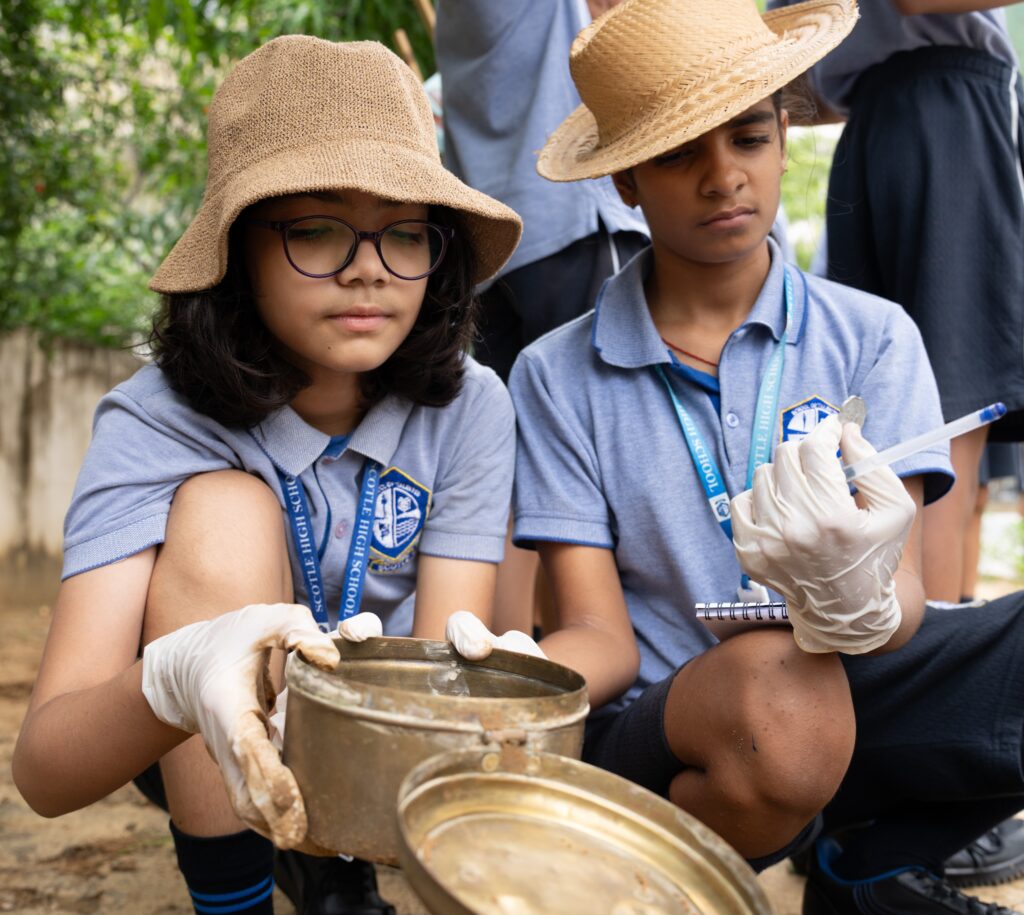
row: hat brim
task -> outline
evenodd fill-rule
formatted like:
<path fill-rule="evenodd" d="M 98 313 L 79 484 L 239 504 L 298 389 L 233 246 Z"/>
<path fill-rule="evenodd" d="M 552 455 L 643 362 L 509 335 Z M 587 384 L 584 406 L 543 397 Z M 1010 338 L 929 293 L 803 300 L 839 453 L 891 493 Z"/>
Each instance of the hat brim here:
<path fill-rule="evenodd" d="M 334 144 L 288 150 L 236 174 L 204 199 L 197 215 L 153 276 L 148 288 L 163 294 L 195 292 L 215 287 L 227 270 L 229 228 L 246 207 L 271 197 L 331 190 L 359 190 L 390 200 L 448 207 L 462 214 L 477 263 L 473 283 L 480 283 L 497 273 L 514 251 L 522 231 L 521 220 L 512 209 L 461 182 L 436 159 L 418 154 L 409 148 L 372 139 L 349 139 Z"/>
<path fill-rule="evenodd" d="M 859 15 L 852 0 L 808 0 L 802 3 L 770 11 L 763 16 L 764 23 L 780 38 L 772 47 L 758 49 L 701 86 L 699 93 L 673 97 L 669 88 L 665 93 L 665 102 L 657 111 L 611 142 L 601 145 L 597 122 L 588 107 L 581 105 L 552 133 L 538 157 L 537 172 L 551 181 L 571 181 L 605 176 L 638 165 L 709 132 L 793 81 L 843 40 L 853 28 Z"/>

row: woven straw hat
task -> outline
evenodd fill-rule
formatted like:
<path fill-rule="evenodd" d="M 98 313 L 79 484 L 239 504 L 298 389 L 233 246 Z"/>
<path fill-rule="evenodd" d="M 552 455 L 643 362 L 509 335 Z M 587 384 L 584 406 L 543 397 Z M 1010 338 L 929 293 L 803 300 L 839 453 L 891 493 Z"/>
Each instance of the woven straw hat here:
<path fill-rule="evenodd" d="M 376 42 L 335 43 L 295 34 L 274 39 L 240 61 L 217 90 L 209 109 L 207 185 L 199 212 L 150 281 L 150 289 L 164 294 L 211 289 L 223 278 L 227 265 L 229 228 L 244 208 L 260 200 L 280 195 L 337 189 L 357 189 L 394 201 L 442 205 L 461 212 L 478 261 L 476 283 L 496 273 L 514 251 L 521 233 L 521 221 L 513 210 L 462 183 L 440 163 L 433 116 L 427 97 L 409 67 L 387 48 Z"/>
<path fill-rule="evenodd" d="M 581 30 L 570 51 L 570 70 L 583 104 L 558 127 L 541 151 L 537 168 L 541 175 L 555 182 L 605 176 L 652 159 L 708 132 L 783 87 L 831 50 L 852 30 L 858 16 L 855 0 L 812 0 L 759 15 L 752 0 L 627 0 Z"/>

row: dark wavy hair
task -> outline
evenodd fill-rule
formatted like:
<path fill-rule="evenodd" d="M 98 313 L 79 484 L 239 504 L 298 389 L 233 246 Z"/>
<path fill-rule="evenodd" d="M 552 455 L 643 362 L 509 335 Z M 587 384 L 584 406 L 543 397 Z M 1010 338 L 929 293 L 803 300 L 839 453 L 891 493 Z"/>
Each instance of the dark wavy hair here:
<path fill-rule="evenodd" d="M 287 404 L 311 382 L 305 373 L 285 358 L 277 341 L 260 319 L 243 259 L 241 218 L 232 227 L 229 239 L 229 262 L 223 281 L 209 290 L 164 295 L 148 341 L 155 360 L 174 390 L 182 394 L 193 408 L 227 426 L 252 427 L 273 411 Z M 477 262 L 459 213 L 446 207 L 431 207 L 430 220 L 455 230 L 441 266 L 429 276 L 424 300 L 413 329 L 388 360 L 377 369 L 360 375 L 361 391 L 366 409 L 392 393 L 426 406 L 445 406 L 461 391 L 465 355 L 475 334 L 477 305 L 472 285 Z"/>

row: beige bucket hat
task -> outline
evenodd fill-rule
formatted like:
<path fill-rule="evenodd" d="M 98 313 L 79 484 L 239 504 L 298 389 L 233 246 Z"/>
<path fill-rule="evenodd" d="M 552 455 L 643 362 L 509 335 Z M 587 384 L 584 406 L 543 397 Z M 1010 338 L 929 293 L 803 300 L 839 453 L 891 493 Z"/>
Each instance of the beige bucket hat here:
<path fill-rule="evenodd" d="M 605 176 L 652 159 L 710 131 L 786 85 L 837 45 L 852 29 L 859 15 L 854 0 L 811 0 L 760 15 L 753 0 L 626 0 L 580 31 L 570 51 L 570 70 L 583 104 L 558 127 L 540 153 L 537 171 L 554 182 Z"/>
<path fill-rule="evenodd" d="M 496 273 L 514 251 L 521 233 L 521 222 L 515 211 L 462 183 L 441 165 L 433 116 L 426 94 L 408 66 L 387 48 L 376 42 L 335 43 L 307 36 L 293 35 L 276 38 L 238 62 L 217 91 L 209 108 L 207 184 L 200 210 L 150 281 L 150 289 L 160 293 L 192 292 L 211 288 L 223 278 L 227 267 L 229 229 L 242 210 L 259 200 L 282 195 L 330 189 L 357 189 L 392 200 L 447 206 L 462 213 L 478 263 L 476 283 Z"/>

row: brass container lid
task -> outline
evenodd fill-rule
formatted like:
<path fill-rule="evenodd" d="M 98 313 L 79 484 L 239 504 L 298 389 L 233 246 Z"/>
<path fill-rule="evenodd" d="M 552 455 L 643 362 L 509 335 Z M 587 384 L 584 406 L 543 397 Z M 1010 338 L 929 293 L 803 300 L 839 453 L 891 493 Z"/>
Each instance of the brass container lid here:
<path fill-rule="evenodd" d="M 573 759 L 507 745 L 498 750 L 458 750 L 425 761 L 407 776 L 399 792 L 400 859 L 411 884 L 434 915 L 701 915 L 770 915 L 770 905 L 747 863 L 715 833 L 673 804 L 620 777 Z"/>

